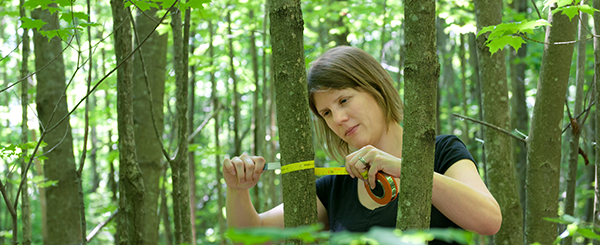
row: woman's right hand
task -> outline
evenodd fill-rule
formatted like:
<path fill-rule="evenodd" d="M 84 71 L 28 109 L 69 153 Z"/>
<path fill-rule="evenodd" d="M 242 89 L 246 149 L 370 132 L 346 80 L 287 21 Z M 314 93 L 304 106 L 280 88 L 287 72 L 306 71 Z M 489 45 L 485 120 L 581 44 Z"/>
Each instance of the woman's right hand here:
<path fill-rule="evenodd" d="M 240 156 L 232 158 L 231 161 L 229 158 L 225 158 L 223 162 L 223 173 L 226 183 L 229 188 L 238 189 L 249 189 L 255 186 L 258 182 L 263 171 L 265 163 L 265 159 L 260 156 L 249 156 L 245 153 Z"/>

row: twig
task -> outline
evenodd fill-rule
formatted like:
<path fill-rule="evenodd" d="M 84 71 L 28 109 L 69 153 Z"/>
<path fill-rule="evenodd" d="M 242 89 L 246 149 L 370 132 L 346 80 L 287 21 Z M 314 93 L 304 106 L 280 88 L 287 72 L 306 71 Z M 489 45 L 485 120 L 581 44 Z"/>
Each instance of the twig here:
<path fill-rule="evenodd" d="M 210 117 L 207 117 L 195 130 L 188 138 L 188 142 L 191 143 L 192 139 L 205 127 L 209 120 L 215 117 L 218 113 L 221 108 L 221 106 L 219 103 L 217 106 Z"/>
<path fill-rule="evenodd" d="M 542 16 L 534 0 L 531 0 L 532 3 L 537 13 L 539 18 L 542 19 Z"/>
<path fill-rule="evenodd" d="M 576 119 L 577 119 L 584 113 L 588 112 L 591 108 L 596 102 L 595 101 L 591 103 L 590 104 L 584 111 L 583 111 L 579 114 L 577 115 Z M 566 125 L 562 131 L 563 134 L 570 126 L 571 128 L 571 123 L 567 124 L 569 125 Z"/>
<path fill-rule="evenodd" d="M 22 43 L 22 39 L 21 42 L 12 50 L 5 56 L 0 59 L 0 63 L 1 62 L 9 56 L 15 51 L 17 50 Z"/>
<path fill-rule="evenodd" d="M 100 230 L 104 227 L 114 218 L 115 218 L 118 213 L 119 210 L 118 209 L 114 211 L 109 218 L 96 226 L 86 237 L 87 242 L 89 242 L 97 235 Z"/>
<path fill-rule="evenodd" d="M 3 184 L 1 180 L 0 181 L 0 193 L 2 193 L 3 197 L 9 212 L 10 212 L 11 216 L 16 217 L 17 215 L 17 214 L 6 192 L 5 186 Z"/>
<path fill-rule="evenodd" d="M 526 140 L 515 135 L 514 135 L 508 131 L 497 126 L 490 124 L 486 122 L 482 121 L 472 118 L 464 116 L 459 114 L 453 113 L 452 115 L 456 117 L 462 118 L 473 122 L 478 123 L 491 128 L 495 129 L 512 137 L 526 144 L 527 143 Z"/>
<path fill-rule="evenodd" d="M 553 45 L 560 45 L 573 44 L 584 41 L 587 41 L 595 37 L 589 37 L 585 39 L 576 40 L 572 41 L 560 42 L 548 43 L 532 39 L 521 33 L 517 34 L 517 35 L 527 40 L 535 42 L 542 44 Z"/>

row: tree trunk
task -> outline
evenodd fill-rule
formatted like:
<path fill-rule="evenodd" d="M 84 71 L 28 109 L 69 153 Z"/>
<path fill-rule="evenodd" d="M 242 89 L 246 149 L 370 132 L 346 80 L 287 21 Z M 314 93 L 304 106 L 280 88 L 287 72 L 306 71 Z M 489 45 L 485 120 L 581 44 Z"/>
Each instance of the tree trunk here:
<path fill-rule="evenodd" d="M 47 212 L 47 218 L 48 236 L 44 244 L 72 244 L 82 242 L 83 237 L 80 224 L 78 185 L 75 181 L 77 179 L 75 162 L 73 150 L 73 138 L 68 117 L 51 132 L 45 132 L 44 141 L 48 144 L 44 149 L 47 158 L 43 164 L 45 176 L 48 180 L 57 180 L 60 184 L 46 188 Z M 36 75 L 37 79 L 36 107 L 42 128 L 48 129 L 68 114 L 67 100 L 63 93 L 66 91 L 65 69 L 62 54 L 62 42 L 57 36 L 49 40 L 38 32 L 34 31 L 34 40 L 35 66 L 38 71 Z M 40 19 L 48 23 L 40 30 L 51 30 L 59 28 L 58 14 L 53 15 L 47 10 L 37 9 L 31 12 L 34 19 Z M 46 65 L 45 69 L 40 69 Z"/>
<path fill-rule="evenodd" d="M 512 118 L 512 128 L 515 128 L 526 135 L 528 134 L 528 124 L 529 118 L 527 108 L 525 90 L 525 73 L 527 66 L 524 61 L 527 53 L 527 43 L 524 43 L 516 54 L 512 48 L 511 51 L 511 71 L 512 97 Z M 526 173 L 527 153 L 526 144 L 515 139 L 513 142 L 515 158 L 515 166 L 517 174 L 518 184 L 517 189 L 519 192 L 520 201 L 523 209 L 523 216 L 525 216 L 525 185 Z M 527 10 L 527 0 L 514 0 L 514 4 L 518 13 L 524 14 Z M 516 62 L 517 57 L 519 61 Z"/>
<path fill-rule="evenodd" d="M 274 68 L 277 105 L 277 122 L 280 129 L 280 138 L 282 167 L 288 165 L 314 159 L 311 128 L 307 97 L 303 36 L 303 19 L 299 0 L 280 0 L 271 2 L 269 11 L 271 21 L 270 32 L 272 36 L 273 60 Z M 284 221 L 285 227 L 295 227 L 317 223 L 315 176 L 313 168 L 284 173 L 282 177 L 284 206 Z M 294 240 L 293 243 L 300 244 L 299 240 Z"/>
<path fill-rule="evenodd" d="M 183 39 L 182 34 L 182 28 L 181 11 L 174 8 L 171 23 L 173 34 L 173 47 L 174 67 L 176 78 L 176 104 L 178 128 L 178 141 L 177 154 L 173 164 L 178 166 L 179 176 L 179 184 L 177 189 L 173 189 L 174 196 L 179 199 L 180 218 L 181 231 L 176 233 L 176 244 L 183 243 L 191 244 L 192 242 L 190 210 L 188 163 L 188 137 L 187 124 L 188 90 L 188 71 L 187 67 L 188 45 L 188 40 Z M 177 242 L 177 233 L 181 233 L 179 242 Z"/>
<path fill-rule="evenodd" d="M 552 26 L 546 28 L 546 35 L 545 44 L 532 121 L 530 134 L 527 140 L 528 152 L 526 197 L 526 215 L 527 225 L 525 229 L 525 244 L 536 242 L 543 244 L 551 244 L 557 235 L 557 224 L 542 219 L 546 217 L 553 218 L 557 217 L 558 204 L 559 178 L 561 150 L 561 137 L 564 102 L 567 86 L 574 44 L 555 45 L 551 43 L 575 40 L 575 20 L 571 22 L 568 17 L 560 12 L 549 15 L 548 20 Z"/>
<path fill-rule="evenodd" d="M 160 189 L 160 198 L 161 198 L 160 202 L 161 204 L 159 213 L 159 217 L 162 218 L 163 226 L 165 230 L 164 233 L 165 238 L 166 242 L 167 245 L 171 245 L 173 242 L 173 235 L 171 227 L 171 223 L 169 217 L 169 209 L 167 205 L 166 190 L 165 184 L 167 180 L 166 171 L 164 168 L 162 171 L 163 181 L 163 185 Z"/>
<path fill-rule="evenodd" d="M 240 118 L 239 97 L 237 80 L 235 72 L 234 59 L 233 42 L 231 26 L 231 14 L 229 10 L 227 13 L 227 21 L 228 39 L 227 37 L 229 48 L 230 74 L 230 78 L 233 82 L 233 94 L 232 92 L 233 100 L 233 112 L 234 118 L 233 122 L 234 142 L 234 150 L 233 155 L 237 156 L 241 155 L 241 137 L 239 125 L 241 119 Z"/>
<path fill-rule="evenodd" d="M 595 36 L 593 40 L 594 54 L 594 76 L 596 85 L 595 88 L 595 98 L 600 98 L 600 86 L 597 85 L 598 76 L 600 76 L 600 38 L 597 36 L 600 35 L 600 13 L 595 11 L 593 15 L 594 23 L 594 32 Z M 594 144 L 595 154 L 595 164 L 594 199 L 594 205 L 592 217 L 592 224 L 596 227 L 600 222 L 597 220 L 600 216 L 600 173 L 599 169 L 600 165 L 600 148 L 599 144 Z M 600 115 L 597 104 L 596 107 L 596 116 L 595 131 L 595 141 L 600 143 Z M 597 9 L 600 8 L 600 0 L 593 0 L 593 8 Z M 594 239 L 594 245 L 599 245 L 600 241 Z"/>
<path fill-rule="evenodd" d="M 465 54 L 465 34 L 460 34 L 459 40 L 460 38 L 459 51 L 459 56 L 461 67 L 461 96 L 462 100 L 461 103 L 463 112 L 462 113 L 466 116 L 468 116 L 467 87 L 466 81 L 467 79 L 466 74 L 466 70 L 467 64 Z M 469 130 L 467 121 L 466 120 L 462 122 L 462 132 L 461 139 L 466 146 L 470 146 Z"/>
<path fill-rule="evenodd" d="M 117 69 L 117 93 L 118 131 L 119 141 L 118 145 L 119 151 L 119 210 L 117 228 L 117 238 L 118 244 L 141 244 L 145 242 L 144 232 L 145 224 L 145 209 L 144 205 L 145 191 L 142 173 L 138 164 L 137 160 L 134 131 L 133 98 L 133 82 L 132 77 L 133 67 L 133 60 L 124 58 L 132 52 L 132 45 L 131 26 L 129 16 L 129 8 L 124 8 L 124 1 L 120 0 L 111 0 L 112 11 L 113 15 L 113 23 L 116 61 L 123 64 Z"/>
<path fill-rule="evenodd" d="M 31 208 L 29 199 L 28 184 L 27 172 L 22 170 L 27 169 L 28 160 L 25 156 L 29 155 L 27 149 L 22 151 L 23 156 L 21 159 L 21 179 L 25 181 L 22 185 L 21 206 L 21 215 L 23 235 L 22 236 L 22 244 L 26 245 L 30 245 L 32 241 L 31 234 L 32 233 L 31 226 Z M 21 81 L 21 100 L 22 112 L 21 135 L 21 143 L 24 144 L 28 142 L 28 135 L 29 131 L 27 123 L 28 121 L 28 104 L 29 100 L 28 97 L 29 79 Z M 28 63 L 30 48 L 29 30 L 25 28 L 23 29 L 22 48 L 22 55 L 20 75 L 20 79 L 24 79 L 29 73 L 28 68 Z M 26 17 L 24 5 L 25 0 L 20 0 L 19 8 L 21 18 Z"/>
<path fill-rule="evenodd" d="M 144 220 L 144 235 L 146 245 L 158 244 L 158 230 L 159 226 L 158 207 L 158 200 L 160 192 L 159 182 L 162 171 L 161 162 L 163 156 L 160 143 L 154 132 L 154 120 L 158 130 L 158 134 L 162 135 L 164 128 L 164 117 L 163 106 L 165 85 L 167 40 L 169 35 L 154 32 L 146 41 L 143 47 L 139 49 L 137 54 L 133 56 L 133 116 L 136 153 L 138 162 L 143 178 L 145 191 L 144 200 L 145 215 Z M 135 24 L 135 42 L 136 46 L 153 31 L 156 24 L 150 17 L 156 19 L 158 10 L 153 7 L 143 12 L 137 12 Z"/>
<path fill-rule="evenodd" d="M 501 209 L 503 216 L 501 228 L 498 233 L 494 235 L 493 240 L 494 244 L 523 244 L 523 228 L 522 209 L 519 201 L 513 164 L 512 141 L 511 137 L 501 132 L 489 128 L 484 129 L 485 153 L 488 162 L 487 169 L 489 181 L 488 185 L 491 193 L 495 196 Z M 507 78 L 504 52 L 496 52 L 493 56 L 485 43 L 488 36 L 480 35 L 477 41 L 478 54 L 482 89 L 484 121 L 490 123 L 506 130 L 510 130 L 510 121 Z M 487 26 L 500 24 L 502 20 L 502 0 L 477 0 L 475 4 L 475 14 L 478 31 Z"/>
<path fill-rule="evenodd" d="M 435 1 L 429 0 L 417 2 L 405 2 L 405 19 L 405 32 L 406 60 L 404 72 L 405 78 L 405 126 L 403 148 L 403 166 L 401 180 L 396 227 L 402 230 L 411 229 L 429 229 L 430 220 L 436 127 L 436 108 L 432 101 L 436 101 L 438 80 L 440 72 L 440 66 L 437 59 L 435 38 L 436 34 L 436 24 Z"/>
<path fill-rule="evenodd" d="M 585 67 L 586 41 L 585 41 L 587 32 L 585 31 L 587 27 L 583 23 L 587 23 L 588 17 L 586 13 L 580 13 L 581 22 L 579 23 L 578 36 L 578 40 L 582 40 L 577 45 L 577 58 L 576 81 L 576 92 L 574 104 L 573 117 L 571 124 L 571 136 L 569 140 L 569 151 L 568 168 L 566 180 L 566 196 L 564 213 L 569 215 L 574 216 L 575 204 L 576 200 L 575 198 L 576 190 L 577 174 L 579 151 L 579 140 L 582 129 L 583 131 L 582 119 L 577 120 L 576 116 L 583 111 L 583 100 L 584 94 L 583 89 L 585 81 Z M 568 236 L 563 240 L 563 244 L 571 245 L 573 241 L 573 236 Z"/>
<path fill-rule="evenodd" d="M 478 110 L 479 120 L 483 121 L 483 107 L 481 95 L 481 87 L 478 57 L 477 50 L 476 37 L 474 33 L 469 33 L 469 56 L 470 54 L 469 63 L 473 70 L 470 77 L 471 81 L 475 84 L 475 89 L 474 93 L 476 97 L 478 104 Z M 482 164 L 484 169 L 487 169 L 486 164 L 484 150 L 485 152 L 485 146 L 481 143 L 481 155 L 479 158 L 476 153 L 473 155 L 475 160 L 479 163 Z M 479 128 L 475 137 L 477 138 L 484 139 L 483 130 L 484 126 L 479 124 Z M 487 170 L 484 173 L 484 182 L 488 185 Z M 473 152 L 477 151 L 474 148 L 472 151 Z"/>
<path fill-rule="evenodd" d="M 262 150 L 262 145 L 263 143 L 261 139 L 263 139 L 262 132 L 263 129 L 262 124 L 262 114 L 261 107 L 259 103 L 259 96 L 261 93 L 261 89 L 259 81 L 259 74 L 258 53 L 256 45 L 255 29 L 252 29 L 250 35 L 250 52 L 252 57 L 253 79 L 254 77 L 255 90 L 253 94 L 253 106 L 252 104 L 253 112 L 253 121 L 252 125 L 253 131 L 253 140 L 252 155 L 259 155 Z M 253 195 L 254 207 L 256 207 L 258 212 L 261 212 L 262 205 L 260 203 L 259 187 L 257 184 L 253 189 Z M 249 17 L 253 22 L 254 18 L 254 12 L 252 8 L 249 12 Z M 265 186 L 263 183 L 263 187 Z"/>

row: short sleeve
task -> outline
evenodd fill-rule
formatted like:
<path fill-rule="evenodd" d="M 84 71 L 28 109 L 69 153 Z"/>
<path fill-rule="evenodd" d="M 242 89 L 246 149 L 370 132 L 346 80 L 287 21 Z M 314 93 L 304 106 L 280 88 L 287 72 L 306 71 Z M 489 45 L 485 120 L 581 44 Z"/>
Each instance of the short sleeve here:
<path fill-rule="evenodd" d="M 461 160 L 466 159 L 471 160 L 474 164 L 475 161 L 469 152 L 464 144 L 457 136 L 453 135 L 441 135 L 436 137 L 435 156 L 435 162 L 434 171 L 438 173 L 443 174 L 455 163 Z"/>
<path fill-rule="evenodd" d="M 320 178 L 316 181 L 316 190 L 317 196 L 323 205 L 327 208 L 329 203 L 329 197 L 331 193 L 333 180 L 334 175 L 328 175 Z"/>

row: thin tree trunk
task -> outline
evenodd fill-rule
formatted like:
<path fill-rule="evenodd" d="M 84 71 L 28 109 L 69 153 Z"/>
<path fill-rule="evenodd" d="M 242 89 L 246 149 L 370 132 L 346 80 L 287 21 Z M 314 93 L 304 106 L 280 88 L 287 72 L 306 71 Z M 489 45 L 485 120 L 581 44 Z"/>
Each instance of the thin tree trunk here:
<path fill-rule="evenodd" d="M 436 128 L 436 107 L 431 102 L 436 100 L 438 79 L 440 72 L 440 68 L 436 54 L 436 25 L 435 0 L 405 2 L 405 16 L 414 16 L 405 20 L 406 63 L 404 68 L 405 82 L 405 115 L 410 115 L 405 118 L 405 126 L 403 148 L 403 166 L 401 180 L 399 200 L 396 227 L 402 230 L 409 229 L 424 229 L 429 228 L 430 220 Z"/>
<path fill-rule="evenodd" d="M 578 36 L 578 40 L 582 40 L 577 45 L 577 58 L 576 81 L 576 91 L 574 105 L 573 116 L 571 128 L 572 132 L 569 141 L 569 151 L 568 168 L 566 180 L 566 191 L 565 208 L 564 213 L 568 215 L 574 216 L 575 204 L 576 199 L 575 199 L 577 176 L 577 172 L 579 152 L 579 140 L 583 126 L 581 120 L 577 120 L 576 116 L 582 112 L 583 100 L 584 95 L 583 88 L 585 81 L 585 64 L 586 42 L 585 40 L 587 32 L 584 30 L 587 28 L 584 23 L 587 23 L 588 17 L 586 13 L 580 13 L 581 22 L 579 23 Z M 573 236 L 568 236 L 563 240 L 563 244 L 571 245 L 573 242 Z"/>
<path fill-rule="evenodd" d="M 176 226 L 176 244 L 183 243 L 191 244 L 192 240 L 191 227 L 189 190 L 188 151 L 188 133 L 187 129 L 188 97 L 188 79 L 187 58 L 189 50 L 188 45 L 188 40 L 182 38 L 182 28 L 181 11 L 174 8 L 171 25 L 173 32 L 173 47 L 174 67 L 176 78 L 176 105 L 178 128 L 178 141 L 177 154 L 173 163 L 177 168 L 179 179 L 178 189 L 173 186 L 173 191 L 174 195 L 178 200 L 180 207 L 173 207 L 179 209 L 179 221 L 181 230 L 178 232 Z M 177 233 L 179 233 L 180 242 L 177 242 Z M 185 35 L 189 37 L 189 33 Z M 174 173 L 176 170 L 172 168 Z M 174 219 L 178 219 L 177 215 Z"/>
<path fill-rule="evenodd" d="M 501 209 L 503 216 L 501 228 L 493 237 L 493 244 L 523 244 L 523 225 L 522 212 L 515 184 L 516 182 L 513 161 L 511 137 L 496 130 L 484 129 L 485 153 L 488 163 L 486 171 L 490 180 L 488 184 L 490 191 L 496 198 Z M 496 52 L 493 56 L 485 43 L 488 36 L 480 35 L 477 41 L 479 64 L 481 68 L 480 76 L 482 87 L 484 121 L 507 130 L 510 128 L 510 118 L 505 57 L 505 52 Z M 502 20 L 502 0 L 489 0 L 485 1 L 477 0 L 475 4 L 475 14 L 478 31 L 487 26 L 500 24 Z"/>
<path fill-rule="evenodd" d="M 556 219 L 558 207 L 560 159 L 561 155 L 561 137 L 564 102 L 567 86 L 574 44 L 556 45 L 548 44 L 558 42 L 566 42 L 575 40 L 575 26 L 576 20 L 570 22 L 568 17 L 561 12 L 554 14 L 549 14 L 548 20 L 552 26 L 546 29 L 545 45 L 532 120 L 531 129 L 527 142 L 528 152 L 526 197 L 526 215 L 527 225 L 525 229 L 525 244 L 536 242 L 543 244 L 551 244 L 557 235 L 557 224 L 542 219 L 546 217 Z"/>
<path fill-rule="evenodd" d="M 196 207 L 196 164 L 193 150 L 188 153 L 189 165 L 189 174 L 190 196 L 189 200 L 190 204 L 190 218 L 192 237 L 192 244 L 195 245 L 196 243 L 196 217 L 195 213 Z M 196 66 L 189 66 L 191 76 L 188 82 L 189 89 L 189 93 L 188 126 L 188 132 L 194 132 L 194 125 L 195 103 L 195 83 L 196 79 L 195 74 L 196 70 Z M 196 47 L 192 45 L 189 52 L 193 54 Z M 188 143 L 194 144 L 195 140 L 193 139 Z M 186 22 L 190 22 L 187 18 L 187 11 L 186 13 Z M 190 36 L 196 36 L 193 32 Z"/>
<path fill-rule="evenodd" d="M 465 54 L 465 34 L 460 34 L 459 55 L 460 62 L 461 66 L 461 93 L 462 103 L 461 103 L 463 111 L 462 113 L 466 116 L 468 116 L 467 88 L 466 81 L 467 80 L 466 73 L 466 68 L 467 64 Z M 464 144 L 468 146 L 470 142 L 469 133 L 469 129 L 467 121 L 462 121 L 462 135 L 461 139 Z"/>
<path fill-rule="evenodd" d="M 227 13 L 227 18 L 228 44 L 229 50 L 230 72 L 230 78 L 233 82 L 233 90 L 232 94 L 233 98 L 233 112 L 234 118 L 233 122 L 234 142 L 234 150 L 233 155 L 238 157 L 241 153 L 241 137 L 239 125 L 240 121 L 239 95 L 237 86 L 238 86 L 235 72 L 234 59 L 233 42 L 231 26 L 231 14 L 229 10 Z"/>
<path fill-rule="evenodd" d="M 528 124 L 529 118 L 527 108 L 525 92 L 525 73 L 527 66 L 524 61 L 527 53 L 527 43 L 524 43 L 516 54 L 512 48 L 511 51 L 511 69 L 512 99 L 512 103 L 511 107 L 513 111 L 510 115 L 514 115 L 512 118 L 512 128 L 515 128 L 526 135 L 528 134 Z M 525 217 L 525 181 L 526 175 L 527 153 L 526 144 L 515 139 L 513 142 L 515 158 L 515 166 L 519 185 L 517 187 L 519 193 L 521 205 L 523 209 L 523 217 Z M 527 10 L 527 4 L 528 0 L 515 0 L 514 3 L 517 13 L 525 14 Z M 516 63 L 517 57 L 519 61 Z"/>
<path fill-rule="evenodd" d="M 224 235 L 225 229 L 225 220 L 222 211 L 224 206 L 223 187 L 221 183 L 222 175 L 221 171 L 220 144 L 219 136 L 221 123 L 220 123 L 218 113 L 214 117 L 215 153 L 216 171 L 218 202 L 217 218 L 219 227 L 219 237 L 221 241 L 225 241 Z M 216 110 L 220 105 L 219 99 L 217 93 L 217 84 L 215 75 L 212 69 L 210 73 L 211 89 L 211 97 L 213 110 Z M 212 58 L 214 57 L 214 48 L 213 44 L 214 34 L 214 28 L 212 20 L 209 20 L 209 50 L 210 62 L 209 66 L 211 67 L 215 64 Z"/>
<path fill-rule="evenodd" d="M 269 10 L 271 22 L 270 31 L 272 36 L 273 58 L 273 64 L 280 64 L 274 67 L 275 81 L 277 95 L 277 119 L 278 125 L 281 130 L 280 137 L 282 166 L 314 159 L 311 128 L 306 126 L 311 124 L 308 108 L 303 38 L 303 21 L 300 0 L 281 0 L 279 1 L 271 1 Z M 316 193 L 313 169 L 304 169 L 283 174 L 284 221 L 285 227 L 294 227 L 316 223 L 317 221 Z M 292 240 L 288 243 L 301 244 L 299 240 Z"/>
<path fill-rule="evenodd" d="M 23 184 L 23 193 L 21 196 L 21 215 L 23 235 L 22 240 L 22 244 L 27 245 L 31 244 L 32 240 L 31 235 L 31 208 L 29 198 L 27 172 L 21 170 L 21 179 L 25 181 Z M 28 120 L 28 92 L 29 78 L 21 82 L 21 104 L 22 108 L 21 139 L 21 143 L 24 144 L 28 142 L 28 133 L 29 129 L 27 124 Z M 20 79 L 24 79 L 29 74 L 28 67 L 27 69 L 30 49 L 30 41 L 28 33 L 29 29 L 23 28 L 22 49 L 22 55 L 20 75 Z M 28 150 L 22 150 L 23 157 L 21 159 L 21 169 L 23 170 L 27 168 L 27 160 Z M 20 0 L 19 8 L 21 18 L 26 17 L 24 5 L 25 1 L 24 0 Z"/>
<path fill-rule="evenodd" d="M 483 121 L 483 107 L 481 95 L 481 85 L 480 78 L 478 57 L 477 50 L 476 37 L 474 33 L 469 33 L 469 56 L 470 54 L 469 62 L 471 67 L 473 71 L 470 77 L 471 81 L 474 83 L 476 88 L 474 93 L 476 97 L 478 104 L 478 110 L 479 120 Z M 484 153 L 485 147 L 482 143 L 481 148 L 481 154 L 478 160 L 477 155 L 478 154 L 474 154 L 475 160 L 482 164 L 484 169 L 488 169 L 486 167 L 485 155 Z M 483 139 L 483 125 L 479 125 L 479 130 L 477 130 L 476 138 Z M 488 185 L 487 170 L 484 173 L 484 182 Z"/>
<path fill-rule="evenodd" d="M 262 116 L 261 107 L 259 103 L 259 96 L 261 93 L 261 89 L 259 81 L 259 76 L 258 53 L 256 45 L 255 29 L 252 29 L 250 35 L 250 52 L 252 56 L 252 61 L 253 75 L 255 86 L 255 90 L 253 94 L 253 122 L 252 124 L 253 134 L 252 155 L 260 155 L 262 144 L 261 140 L 262 134 Z M 261 212 L 262 205 L 260 205 L 260 195 L 259 185 L 256 185 L 253 189 L 253 204 L 256 208 L 258 212 Z M 249 18 L 254 22 L 254 11 L 252 8 L 249 12 Z M 263 181 L 263 187 L 265 186 Z"/>
<path fill-rule="evenodd" d="M 117 64 L 123 62 L 122 66 L 117 69 L 117 115 L 119 141 L 118 145 L 119 151 L 119 210 L 117 228 L 117 239 L 119 244 L 141 244 L 145 242 L 144 232 L 145 224 L 145 209 L 144 205 L 145 191 L 142 173 L 137 161 L 134 130 L 133 81 L 132 77 L 133 69 L 133 63 L 131 59 L 124 60 L 125 56 L 132 52 L 132 45 L 131 26 L 129 16 L 129 8 L 124 8 L 124 1 L 120 0 L 111 0 L 113 16 L 113 27 L 115 31 L 115 52 Z"/>
<path fill-rule="evenodd" d="M 56 180 L 61 184 L 46 188 L 47 210 L 52 211 L 47 213 L 47 218 L 48 236 L 44 244 L 72 244 L 82 242 L 83 237 L 80 222 L 78 189 L 75 160 L 73 150 L 73 138 L 68 117 L 51 132 L 45 132 L 44 141 L 48 144 L 44 149 L 48 158 L 43 162 L 45 177 L 49 180 Z M 34 38 L 35 66 L 38 71 L 36 75 L 37 81 L 36 106 L 42 130 L 49 129 L 68 113 L 67 100 L 63 93 L 66 91 L 65 69 L 62 54 L 62 42 L 57 36 L 49 40 L 38 31 L 34 31 Z M 49 10 L 36 9 L 32 11 L 32 17 L 47 22 L 39 31 L 59 29 L 59 22 L 57 13 L 51 14 Z M 56 146 L 53 151 L 49 150 Z M 45 69 L 40 70 L 45 65 Z M 53 60 L 57 55 L 57 59 Z"/>
<path fill-rule="evenodd" d="M 383 0 L 382 12 L 382 18 L 383 18 L 380 36 L 381 47 L 380 50 L 380 63 L 382 63 L 384 62 L 385 52 L 385 34 L 386 16 L 386 12 L 387 0 Z"/>
<path fill-rule="evenodd" d="M 268 69 L 267 64 L 268 55 L 265 47 L 262 50 L 262 70 L 263 88 L 261 92 L 262 94 L 263 102 L 261 106 L 262 118 L 264 118 L 264 129 L 261 129 L 266 137 L 269 131 L 269 127 L 268 115 L 270 115 L 269 110 L 267 110 L 267 106 L 269 103 L 269 80 L 267 74 Z M 262 210 L 268 210 L 272 208 L 272 199 L 270 198 L 275 188 L 273 188 L 273 171 L 270 171 L 262 174 L 261 180 L 263 183 L 263 196 L 264 200 L 262 204 Z M 262 41 L 263 45 L 267 46 L 267 42 L 268 28 L 267 29 L 269 11 L 268 4 L 269 0 L 265 0 L 262 33 Z M 269 146 L 264 136 L 262 137 L 260 143 L 264 145 L 260 154 L 266 158 L 264 159 L 270 160 L 268 156 L 269 154 Z"/>
<path fill-rule="evenodd" d="M 595 11 L 593 15 L 594 23 L 594 34 L 596 35 L 593 40 L 594 54 L 594 81 L 596 85 L 595 96 L 595 98 L 600 98 L 600 86 L 598 86 L 598 76 L 600 76 L 600 38 L 597 37 L 600 35 L 600 13 Z M 600 153 L 599 144 L 594 144 L 595 154 L 595 163 L 594 198 L 594 205 L 592 219 L 592 224 L 596 227 L 599 223 L 598 219 L 600 215 Z M 596 107 L 596 111 L 595 136 L 595 141 L 600 143 L 600 115 L 597 104 Z M 597 9 L 600 8 L 600 0 L 593 0 L 593 8 Z M 594 239 L 594 245 L 599 245 L 600 241 Z"/>
<path fill-rule="evenodd" d="M 42 224 L 46 224 L 47 222 L 47 215 L 46 192 L 46 188 L 38 188 L 39 196 L 38 194 L 41 213 L 41 216 Z M 35 169 L 36 171 L 35 176 L 44 176 L 43 169 L 43 167 L 39 159 L 34 159 Z M 48 235 L 47 234 L 48 227 L 42 225 L 42 236 L 43 240 L 46 240 Z M 37 141 L 36 131 L 31 129 L 30 134 L 31 132 L 31 141 Z"/>
<path fill-rule="evenodd" d="M 161 204 L 159 213 L 159 217 L 162 218 L 163 226 L 165 230 L 164 235 L 166 239 L 166 244 L 168 245 L 172 245 L 173 243 L 173 235 L 171 227 L 171 223 L 169 217 L 169 213 L 167 203 L 166 192 L 166 188 L 165 184 L 167 180 L 166 172 L 166 168 L 162 170 L 163 181 L 163 185 L 160 189 L 160 202 Z"/>
<path fill-rule="evenodd" d="M 163 104 L 164 98 L 168 35 L 155 32 L 146 40 L 144 45 L 133 58 L 133 102 L 135 143 L 137 159 L 143 177 L 145 192 L 144 198 L 145 218 L 144 236 L 146 245 L 158 244 L 158 231 L 159 227 L 158 204 L 160 192 L 159 182 L 162 171 L 161 166 L 162 152 L 161 145 L 154 132 L 154 122 L 157 126 L 158 135 L 162 135 L 164 128 L 164 119 Z M 134 35 L 136 46 L 153 31 L 156 24 L 150 17 L 156 19 L 158 9 L 151 8 L 143 12 L 138 12 L 135 18 Z"/>

